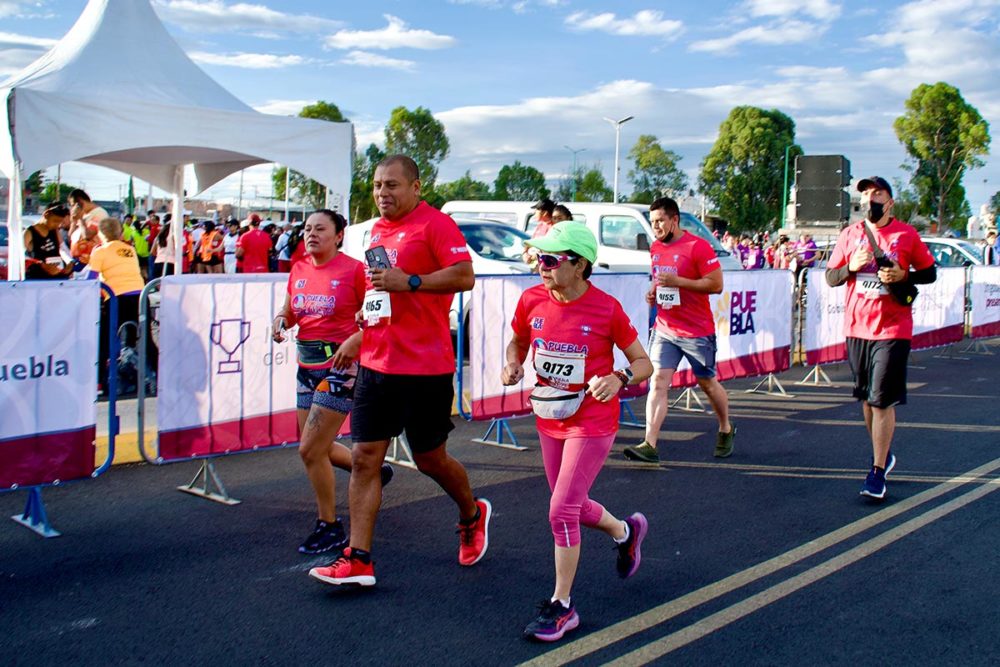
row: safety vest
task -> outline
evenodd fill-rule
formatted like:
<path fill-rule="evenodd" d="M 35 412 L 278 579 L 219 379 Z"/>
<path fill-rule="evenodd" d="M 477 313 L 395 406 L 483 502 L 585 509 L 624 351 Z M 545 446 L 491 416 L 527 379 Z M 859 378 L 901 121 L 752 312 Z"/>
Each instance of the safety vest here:
<path fill-rule="evenodd" d="M 207 262 L 211 261 L 212 257 L 220 252 L 223 248 L 222 241 L 218 231 L 205 232 L 201 238 L 199 252 L 200 258 L 203 262 Z"/>

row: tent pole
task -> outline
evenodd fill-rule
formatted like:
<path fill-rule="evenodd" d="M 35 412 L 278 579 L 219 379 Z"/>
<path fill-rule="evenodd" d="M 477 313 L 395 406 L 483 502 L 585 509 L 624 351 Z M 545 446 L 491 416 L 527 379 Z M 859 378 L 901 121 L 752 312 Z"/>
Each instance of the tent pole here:
<path fill-rule="evenodd" d="M 285 193 L 284 210 L 284 220 L 287 224 L 289 220 L 290 187 L 290 167 L 286 165 Z"/>
<path fill-rule="evenodd" d="M 237 211 L 236 218 L 242 221 L 244 218 L 242 212 L 243 199 L 244 179 L 244 174 L 245 170 L 241 170 L 240 173 L 239 200 Z"/>
<path fill-rule="evenodd" d="M 175 248 L 175 275 L 183 274 L 184 240 L 184 223 L 183 219 L 184 201 L 184 165 L 175 165 L 174 169 L 173 184 L 172 234 L 174 238 Z"/>
<path fill-rule="evenodd" d="M 55 194 L 55 202 L 61 202 L 61 162 L 57 166 L 57 172 Z"/>
<path fill-rule="evenodd" d="M 8 281 L 24 280 L 25 265 L 24 229 L 22 223 L 22 198 L 21 165 L 18 160 L 14 166 L 13 172 L 10 176 L 9 185 L 8 212 L 8 250 L 9 254 L 8 265 Z"/>

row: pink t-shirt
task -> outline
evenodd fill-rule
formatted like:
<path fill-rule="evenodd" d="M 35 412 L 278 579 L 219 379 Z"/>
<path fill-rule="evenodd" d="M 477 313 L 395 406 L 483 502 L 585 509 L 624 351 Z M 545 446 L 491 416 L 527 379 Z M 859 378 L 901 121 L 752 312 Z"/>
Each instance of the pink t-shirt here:
<path fill-rule="evenodd" d="M 450 333 L 449 310 L 454 294 L 436 294 L 424 291 L 388 293 L 392 314 L 365 328 L 360 361 L 363 367 L 383 373 L 403 375 L 440 375 L 454 373 L 456 368 Z M 453 219 L 423 201 L 414 210 L 397 222 L 381 218 L 372 227 L 369 248 L 384 246 L 392 265 L 411 275 L 426 275 L 462 262 L 472 262 L 465 239 Z M 373 289 L 369 278 L 366 288 Z"/>
<path fill-rule="evenodd" d="M 259 229 L 253 229 L 240 237 L 237 243 L 237 247 L 243 248 L 242 267 L 244 273 L 266 273 L 269 269 L 269 255 L 272 245 L 270 236 L 266 233 Z"/>
<path fill-rule="evenodd" d="M 299 339 L 341 343 L 359 330 L 355 318 L 363 301 L 365 290 L 365 270 L 363 264 L 341 252 L 325 264 L 316 266 L 310 256 L 294 264 L 289 274 L 287 290 L 292 311 L 299 328 L 297 335 Z"/>
<path fill-rule="evenodd" d="M 614 369 L 613 347 L 628 348 L 639 336 L 618 300 L 590 284 L 588 289 L 580 298 L 568 303 L 557 301 L 542 284 L 525 290 L 520 298 L 511 323 L 514 332 L 520 340 L 527 341 L 530 347 L 527 362 L 539 365 L 539 356 L 548 353 L 554 358 L 585 358 L 581 382 L 558 383 L 559 388 L 575 391 L 584 388 L 591 377 L 609 375 Z M 587 394 L 577 412 L 567 420 L 537 419 L 537 428 L 542 433 L 557 438 L 606 436 L 617 432 L 619 415 L 619 402 L 617 397 L 604 404 Z M 544 384 L 557 386 L 556 382 L 539 379 Z"/>
<path fill-rule="evenodd" d="M 877 278 L 878 267 L 873 259 L 869 264 L 848 277 L 845 319 L 845 336 L 870 340 L 911 339 L 913 326 L 912 308 L 901 305 L 885 288 Z M 934 264 L 933 256 L 918 234 L 911 226 L 893 218 L 886 226 L 871 229 L 879 247 L 904 270 L 928 268 Z M 870 243 L 864 230 L 864 220 L 843 229 L 828 263 L 828 268 L 836 269 L 848 265 L 853 252 L 861 247 L 870 249 Z"/>
<path fill-rule="evenodd" d="M 650 251 L 654 287 L 658 273 L 669 272 L 686 279 L 700 279 L 721 268 L 715 251 L 709 243 L 693 234 L 685 232 L 679 239 L 667 244 L 657 240 L 652 243 Z M 679 299 L 679 304 L 664 308 L 658 301 L 655 328 L 659 332 L 685 338 L 710 336 L 716 333 L 708 294 L 678 287 L 678 294 L 673 296 Z"/>

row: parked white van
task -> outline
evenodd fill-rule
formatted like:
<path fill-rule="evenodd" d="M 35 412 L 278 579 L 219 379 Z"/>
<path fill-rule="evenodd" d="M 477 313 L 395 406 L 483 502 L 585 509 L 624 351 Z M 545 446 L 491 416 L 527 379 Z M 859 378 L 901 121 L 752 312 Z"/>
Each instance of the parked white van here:
<path fill-rule="evenodd" d="M 586 224 L 594 234 L 598 242 L 597 266 L 615 272 L 649 272 L 651 265 L 649 248 L 653 235 L 649 222 L 649 205 L 581 202 L 564 203 L 571 212 L 574 220 Z M 489 201 L 469 201 L 448 201 L 441 209 L 456 218 L 491 220 L 511 225 L 530 234 L 537 224 L 537 213 L 532 207 L 535 202 Z M 702 222 L 689 213 L 681 212 L 680 222 L 683 229 L 708 241 L 716 252 L 723 270 L 739 270 L 743 268 L 739 260 L 725 249 Z"/>

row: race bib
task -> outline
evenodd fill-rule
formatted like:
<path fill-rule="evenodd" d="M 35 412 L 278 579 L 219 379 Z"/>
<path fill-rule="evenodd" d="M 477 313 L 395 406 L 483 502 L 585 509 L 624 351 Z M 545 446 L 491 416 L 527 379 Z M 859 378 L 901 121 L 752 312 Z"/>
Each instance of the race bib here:
<path fill-rule="evenodd" d="M 665 309 L 675 307 L 681 305 L 681 300 L 679 288 L 675 287 L 657 286 L 656 291 L 656 304 Z"/>
<path fill-rule="evenodd" d="M 858 273 L 856 276 L 856 288 L 863 298 L 872 299 L 877 299 L 881 296 L 889 294 L 888 290 L 875 273 Z"/>
<path fill-rule="evenodd" d="M 581 353 L 567 353 L 543 350 L 535 348 L 534 365 L 537 375 L 553 385 L 560 386 L 585 384 L 584 376 L 585 355 Z"/>
<path fill-rule="evenodd" d="M 368 326 L 375 326 L 391 316 L 391 301 L 389 293 L 375 290 L 371 290 L 366 292 L 363 304 L 363 316 Z"/>
<path fill-rule="evenodd" d="M 63 265 L 63 260 L 59 257 L 49 257 L 45 259 L 45 263 L 49 265 L 53 265 L 61 268 Z"/>

